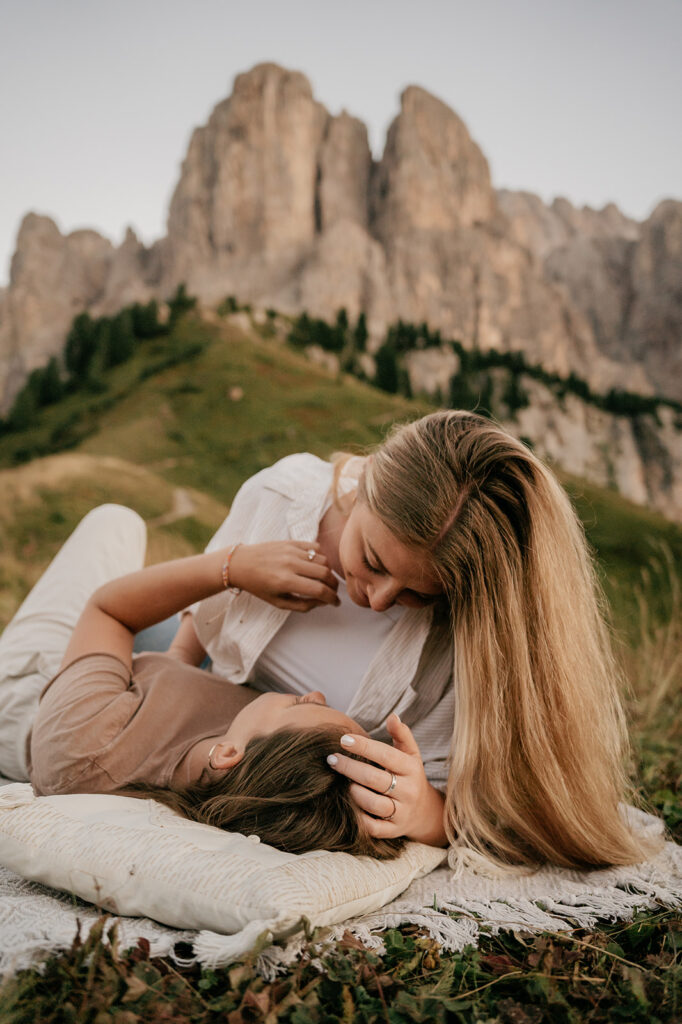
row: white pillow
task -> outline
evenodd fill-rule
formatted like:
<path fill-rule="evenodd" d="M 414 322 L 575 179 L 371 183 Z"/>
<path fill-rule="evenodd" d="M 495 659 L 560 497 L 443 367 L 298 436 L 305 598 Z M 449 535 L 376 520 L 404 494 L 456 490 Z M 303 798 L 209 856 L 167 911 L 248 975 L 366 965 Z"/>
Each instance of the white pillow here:
<path fill-rule="evenodd" d="M 431 871 L 444 861 L 447 850 L 410 842 L 396 860 L 380 861 L 369 857 L 317 851 L 295 856 L 260 843 L 257 837 L 247 837 L 188 820 L 155 801 L 99 794 L 35 797 L 29 783 L 0 787 L 0 863 L 19 875 L 74 894 L 118 915 L 149 917 L 178 928 L 204 930 L 235 936 L 234 957 L 247 952 L 261 933 L 270 932 L 275 939 L 303 925 L 303 917 L 313 926 L 331 925 L 376 910 L 393 899 L 413 881 Z"/>

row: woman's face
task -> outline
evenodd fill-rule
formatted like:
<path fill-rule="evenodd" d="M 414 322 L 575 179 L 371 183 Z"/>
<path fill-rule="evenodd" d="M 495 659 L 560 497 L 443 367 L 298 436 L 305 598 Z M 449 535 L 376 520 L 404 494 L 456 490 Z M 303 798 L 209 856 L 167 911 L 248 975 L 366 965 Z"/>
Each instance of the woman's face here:
<path fill-rule="evenodd" d="M 342 532 L 339 547 L 339 558 L 350 598 L 357 604 L 378 611 L 383 611 L 395 604 L 411 607 L 423 607 L 433 602 L 442 592 L 442 587 L 426 556 L 417 549 L 408 547 L 399 541 L 363 501 L 357 499 Z"/>
<path fill-rule="evenodd" d="M 270 692 L 262 694 L 244 707 L 236 716 L 221 741 L 243 751 L 250 740 L 257 737 L 266 736 L 284 728 L 302 729 L 323 726 L 338 726 L 346 732 L 365 734 L 364 730 L 353 720 L 343 713 L 327 706 L 325 697 L 319 690 L 301 696 Z"/>

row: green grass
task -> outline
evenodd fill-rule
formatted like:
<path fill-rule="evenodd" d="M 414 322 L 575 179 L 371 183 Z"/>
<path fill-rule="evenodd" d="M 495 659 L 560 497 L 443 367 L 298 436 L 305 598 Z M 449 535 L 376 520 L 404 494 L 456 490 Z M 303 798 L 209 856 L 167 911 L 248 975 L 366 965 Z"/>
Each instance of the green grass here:
<path fill-rule="evenodd" d="M 379 442 L 390 424 L 429 411 L 425 405 L 381 393 L 352 378 L 327 373 L 276 342 L 187 317 L 168 340 L 145 343 L 130 362 L 110 373 L 105 394 L 77 394 L 44 411 L 30 432 L 0 435 L 0 619 L 4 622 L 84 511 L 102 501 L 121 501 L 135 507 L 150 523 L 150 560 L 184 554 L 202 547 L 222 518 L 239 484 L 254 472 L 292 451 L 309 450 L 325 457 L 337 448 L 359 449 Z M 593 931 L 541 936 L 505 935 L 484 938 L 480 949 L 447 955 L 412 927 L 388 932 L 386 956 L 379 957 L 349 940 L 326 953 L 322 975 L 306 959 L 270 985 L 256 976 L 252 959 L 226 970 L 178 970 L 166 961 L 150 959 L 146 943 L 129 953 L 101 942 L 101 930 L 66 954 L 48 959 L 41 971 L 22 971 L 0 989 L 0 1022 L 202 1022 L 290 1021 L 294 1024 L 323 1021 L 471 1021 L 534 1024 L 543 1022 L 682 1021 L 682 918 L 673 911 L 642 914 L 632 923 L 604 924 Z M 682 683 L 679 672 L 682 620 L 678 589 L 682 562 L 682 529 L 604 489 L 564 478 L 597 556 L 630 689 L 628 700 L 635 752 L 634 779 L 644 799 L 664 817 L 672 834 L 682 841 L 682 783 L 679 754 L 682 743 Z M 192 488 L 193 514 L 172 518 L 175 488 Z M 25 462 L 31 452 L 63 452 L 45 461 Z M 240 401 L 229 396 L 235 386 L 244 392 Z"/>
<path fill-rule="evenodd" d="M 83 944 L 77 939 L 68 953 L 48 960 L 41 972 L 23 971 L 0 988 L 0 1020 L 5 1024 L 87 1024 L 161 1022 L 204 1024 L 288 1021 L 292 1024 L 327 1022 L 480 1022 L 484 1024 L 572 1024 L 583 1021 L 655 1024 L 680 1020 L 680 1000 L 682 932 L 679 919 L 668 913 L 657 913 L 593 932 L 485 938 L 479 949 L 444 955 L 435 942 L 411 927 L 385 932 L 385 955 L 368 952 L 349 936 L 321 957 L 322 972 L 311 963 L 311 953 L 305 954 L 296 968 L 269 983 L 255 973 L 253 957 L 224 970 L 177 969 L 166 961 L 150 959 L 146 939 L 131 951 L 119 951 L 114 928 L 103 917 Z"/>
<path fill-rule="evenodd" d="M 380 442 L 391 422 L 418 417 L 434 406 L 386 394 L 347 375 L 334 375 L 313 365 L 302 356 L 279 344 L 226 326 L 214 327 L 194 317 L 185 317 L 169 337 L 142 343 L 132 360 L 107 374 L 108 391 L 103 395 L 76 394 L 43 411 L 31 431 L 0 436 L 0 467 L 17 465 L 28 451 L 50 452 L 65 447 L 95 455 L 114 455 L 148 468 L 172 485 L 191 486 L 229 505 L 239 485 L 252 474 L 292 451 L 309 450 L 325 458 L 336 449 L 358 450 Z M 635 589 L 642 581 L 642 572 L 665 546 L 682 567 L 682 529 L 652 512 L 627 502 L 617 494 L 568 477 L 565 481 L 596 552 L 618 629 L 632 637 L 638 613 Z M 237 386 L 244 393 L 240 401 L 230 399 L 230 391 Z M 654 587 L 653 601 L 664 604 L 666 596 Z"/>
<path fill-rule="evenodd" d="M 669 618 L 669 588 L 655 577 L 665 576 L 666 551 L 676 567 L 677 574 L 682 576 L 682 528 L 677 524 L 667 521 L 656 512 L 634 505 L 616 493 L 564 475 L 562 480 L 571 497 L 585 528 L 588 540 L 597 555 L 601 578 L 613 612 L 614 620 L 629 638 L 633 638 L 639 625 L 638 605 L 635 596 L 638 590 L 646 592 L 650 611 L 658 621 Z"/>

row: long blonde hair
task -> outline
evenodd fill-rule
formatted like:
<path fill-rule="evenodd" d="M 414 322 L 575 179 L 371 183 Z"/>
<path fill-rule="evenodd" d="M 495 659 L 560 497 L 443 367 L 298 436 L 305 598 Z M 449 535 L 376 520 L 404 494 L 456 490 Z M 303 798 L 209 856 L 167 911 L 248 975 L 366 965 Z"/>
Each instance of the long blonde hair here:
<path fill-rule="evenodd" d="M 490 421 L 469 412 L 445 411 L 396 428 L 368 462 L 357 495 L 404 544 L 420 549 L 439 575 L 451 613 L 456 701 L 446 805 L 446 829 L 454 850 L 453 861 L 480 854 L 499 863 L 530 865 L 545 861 L 568 866 L 620 865 L 641 860 L 652 848 L 630 832 L 618 808 L 626 789 L 624 762 L 627 743 L 618 676 L 602 611 L 602 598 L 580 522 L 557 479 L 528 448 Z"/>

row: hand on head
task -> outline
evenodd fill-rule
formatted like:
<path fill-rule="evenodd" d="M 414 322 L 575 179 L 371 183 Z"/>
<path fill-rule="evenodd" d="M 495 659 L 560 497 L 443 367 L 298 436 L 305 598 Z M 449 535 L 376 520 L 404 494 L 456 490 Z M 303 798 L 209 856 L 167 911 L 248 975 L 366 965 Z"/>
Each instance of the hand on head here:
<path fill-rule="evenodd" d="M 215 766 L 208 777 L 180 791 L 158 789 L 142 794 L 162 800 L 187 817 L 230 831 L 258 835 L 263 842 L 293 853 L 321 849 L 367 855 L 385 859 L 397 856 L 404 842 L 400 837 L 390 838 L 375 837 L 365 829 L 350 794 L 348 780 L 330 769 L 326 759 L 338 746 L 344 727 L 327 723 L 295 725 L 292 713 L 288 723 L 272 732 L 251 736 L 243 750 L 229 751 L 223 742 L 216 744 L 211 759 Z M 317 704 L 318 712 L 341 715 Z"/>
<path fill-rule="evenodd" d="M 446 839 L 443 824 L 443 796 L 427 781 L 418 746 L 408 726 L 404 724 L 395 713 L 387 719 L 386 727 L 393 740 L 393 746 L 356 733 L 342 735 L 340 743 L 346 753 L 334 753 L 328 760 L 329 765 L 352 780 L 350 793 L 359 810 L 360 822 L 370 835 L 379 838 L 388 838 L 400 836 L 435 845 L 444 845 Z M 361 757 L 372 763 L 356 760 Z"/>

